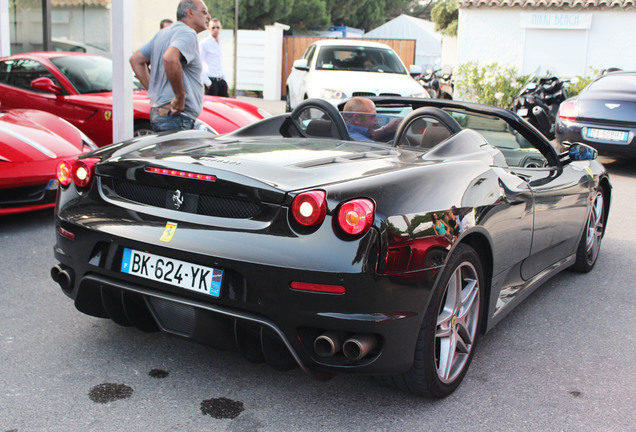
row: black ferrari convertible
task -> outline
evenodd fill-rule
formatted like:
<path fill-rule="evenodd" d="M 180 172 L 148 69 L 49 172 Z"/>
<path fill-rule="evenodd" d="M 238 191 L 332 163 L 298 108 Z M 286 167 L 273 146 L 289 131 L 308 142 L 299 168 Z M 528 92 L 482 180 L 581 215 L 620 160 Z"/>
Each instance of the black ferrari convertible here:
<path fill-rule="evenodd" d="M 596 159 L 595 149 L 575 143 L 559 154 L 537 130 L 508 110 L 454 101 L 398 98 L 375 98 L 377 113 L 367 132 L 387 142 L 352 140 L 348 114 L 322 100 L 305 100 L 289 114 L 274 116 L 220 137 L 196 130 L 142 137 L 105 147 L 58 165 L 59 192 L 57 201 L 55 258 L 60 262 L 50 270 L 53 278 L 81 312 L 145 331 L 164 331 L 222 349 L 241 351 L 250 361 L 266 362 L 279 371 L 298 367 L 320 379 L 339 373 L 377 374 L 388 385 L 429 397 L 445 397 L 455 390 L 467 372 L 479 338 L 539 285 L 563 269 L 590 272 L 597 260 L 609 209 L 611 187 L 607 172 Z M 395 132 L 386 133 L 398 118 Z"/>

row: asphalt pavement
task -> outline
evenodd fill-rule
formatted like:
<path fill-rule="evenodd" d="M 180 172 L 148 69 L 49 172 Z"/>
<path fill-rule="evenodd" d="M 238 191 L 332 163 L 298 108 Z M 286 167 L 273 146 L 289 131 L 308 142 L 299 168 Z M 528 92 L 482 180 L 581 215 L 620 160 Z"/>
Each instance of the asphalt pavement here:
<path fill-rule="evenodd" d="M 261 98 L 249 96 L 238 96 L 237 99 L 245 101 L 253 104 L 259 107 L 264 109 L 271 114 L 274 115 L 285 113 L 285 100 L 269 100 Z"/>

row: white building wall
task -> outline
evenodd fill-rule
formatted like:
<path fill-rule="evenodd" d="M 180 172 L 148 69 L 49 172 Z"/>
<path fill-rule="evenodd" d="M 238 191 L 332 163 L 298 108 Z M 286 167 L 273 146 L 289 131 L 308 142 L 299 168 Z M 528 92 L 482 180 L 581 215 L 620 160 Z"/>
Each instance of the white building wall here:
<path fill-rule="evenodd" d="M 159 29 L 159 24 L 162 19 L 168 18 L 176 22 L 176 13 L 179 0 L 134 0 L 132 3 L 133 25 L 133 39 L 132 43 L 133 51 L 135 51 L 152 38 Z"/>
<path fill-rule="evenodd" d="M 459 65 L 472 61 L 484 64 L 496 62 L 516 66 L 519 70 L 523 57 L 523 33 L 520 27 L 519 16 L 520 10 L 515 10 L 483 8 L 473 8 L 469 9 L 459 9 L 457 60 Z"/>
<path fill-rule="evenodd" d="M 636 32 L 633 27 L 636 22 L 636 11 L 598 11 L 588 12 L 572 10 L 550 10 L 491 8 L 461 8 L 459 12 L 459 23 L 457 61 L 459 65 L 473 60 L 482 65 L 495 62 L 516 67 L 519 72 L 525 74 L 533 73 L 538 67 L 543 74 L 547 69 L 562 76 L 572 76 L 577 75 L 588 76 L 592 74 L 590 68 L 599 69 L 610 67 L 620 67 L 624 69 L 636 69 L 636 58 L 633 54 L 633 48 L 636 44 Z M 588 28 L 542 28 L 527 28 L 522 25 L 522 14 L 554 14 L 556 13 L 577 14 L 584 22 L 591 15 L 591 23 Z"/>
<path fill-rule="evenodd" d="M 593 14 L 592 25 L 590 33 L 588 49 L 588 65 L 596 69 L 604 69 L 610 67 L 619 67 L 625 70 L 636 70 L 636 9 L 625 11 L 611 11 Z"/>

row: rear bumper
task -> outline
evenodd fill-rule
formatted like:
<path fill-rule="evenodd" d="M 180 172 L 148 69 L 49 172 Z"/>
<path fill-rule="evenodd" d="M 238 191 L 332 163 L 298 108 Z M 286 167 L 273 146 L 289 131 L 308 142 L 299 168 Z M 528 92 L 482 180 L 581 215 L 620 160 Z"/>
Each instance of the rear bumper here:
<path fill-rule="evenodd" d="M 69 211 L 60 211 L 55 224 L 75 237 L 71 239 L 57 232 L 55 255 L 61 265 L 52 273 L 56 281 L 61 268 L 73 279 L 62 289 L 75 303 L 77 309 L 89 315 L 111 319 L 121 325 L 134 326 L 146 331 L 161 330 L 221 349 L 242 351 L 250 360 L 264 360 L 277 369 L 287 369 L 297 365 L 312 375 L 320 377 L 326 372 L 346 372 L 372 374 L 395 374 L 410 369 L 423 314 L 427 307 L 434 277 L 410 278 L 376 275 L 378 234 L 373 230 L 363 238 L 345 245 L 315 241 L 325 249 L 318 251 L 305 249 L 311 246 L 296 237 L 297 245 L 290 247 L 290 239 L 283 236 L 236 232 L 232 236 L 195 226 L 179 226 L 180 239 L 196 239 L 196 246 L 180 247 L 177 240 L 170 246 L 147 241 L 149 231 L 155 239 L 161 230 L 151 223 L 137 224 L 128 212 L 108 216 L 95 214 L 94 219 L 81 222 Z M 122 251 L 126 247 L 196 264 L 223 269 L 224 275 L 220 297 L 213 297 L 120 272 Z M 360 360 L 352 360 L 344 356 L 342 350 L 328 357 L 319 356 L 314 346 L 315 339 L 327 332 L 336 332 L 346 338 L 358 334 L 371 335 L 375 342 L 372 349 Z M 345 294 L 331 294 L 297 291 L 290 288 L 291 281 L 297 281 L 345 286 Z M 251 250 L 246 256 L 230 250 Z M 305 269 L 296 265 L 303 260 L 308 261 Z M 315 262 L 319 256 L 329 256 L 321 262 Z M 112 226 L 125 227 L 114 232 Z M 233 238 L 234 244 L 225 244 Z"/>
<path fill-rule="evenodd" d="M 636 128 L 622 127 L 570 121 L 564 121 L 557 118 L 556 129 L 556 139 L 560 144 L 567 140 L 572 143 L 576 142 L 580 142 L 590 146 L 598 150 L 600 154 L 628 157 L 636 157 Z M 590 139 L 585 136 L 585 132 L 587 128 L 591 128 L 613 130 L 631 132 L 632 139 L 626 143 L 620 143 L 606 140 L 594 139 Z"/>

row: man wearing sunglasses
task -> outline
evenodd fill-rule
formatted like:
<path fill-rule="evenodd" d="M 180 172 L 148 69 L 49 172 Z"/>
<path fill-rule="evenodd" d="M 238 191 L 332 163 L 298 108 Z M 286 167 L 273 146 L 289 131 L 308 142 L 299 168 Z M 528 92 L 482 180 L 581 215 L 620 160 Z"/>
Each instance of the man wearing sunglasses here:
<path fill-rule="evenodd" d="M 210 20 L 209 28 L 211 36 L 203 40 L 200 44 L 200 51 L 203 64 L 203 71 L 202 76 L 206 89 L 206 94 L 216 96 L 229 97 L 227 81 L 222 65 L 222 47 L 220 37 L 220 31 L 223 27 L 217 17 Z"/>
<path fill-rule="evenodd" d="M 136 76 L 147 90 L 151 103 L 150 119 L 153 130 L 157 132 L 188 129 L 192 129 L 195 121 L 202 111 L 203 97 L 203 88 L 201 80 L 202 64 L 199 52 L 197 33 L 205 30 L 211 17 L 203 0 L 181 0 L 177 8 L 177 22 L 165 29 L 160 30 L 154 37 L 131 56 L 130 63 Z"/>

